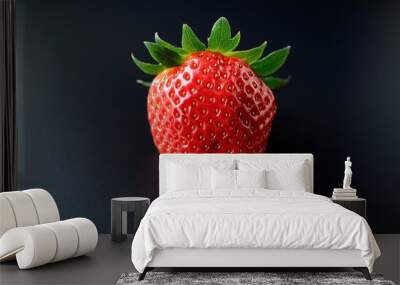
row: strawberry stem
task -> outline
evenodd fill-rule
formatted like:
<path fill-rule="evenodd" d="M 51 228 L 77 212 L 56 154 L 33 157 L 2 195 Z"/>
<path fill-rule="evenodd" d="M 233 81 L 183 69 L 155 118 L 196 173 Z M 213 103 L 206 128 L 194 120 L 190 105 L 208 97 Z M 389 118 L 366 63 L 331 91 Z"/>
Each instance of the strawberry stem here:
<path fill-rule="evenodd" d="M 261 57 L 267 45 L 266 40 L 259 46 L 255 48 L 247 50 L 235 51 L 240 42 L 241 36 L 240 31 L 233 37 L 231 37 L 231 28 L 229 22 L 225 17 L 220 17 L 214 24 L 208 38 L 208 47 L 199 39 L 189 25 L 184 24 L 182 28 L 182 38 L 181 43 L 182 47 L 175 46 L 160 38 L 156 32 L 154 42 L 144 42 L 151 56 L 157 63 L 155 64 L 143 62 L 132 55 L 133 62 L 145 73 L 151 75 L 156 75 L 168 68 L 181 65 L 189 54 L 200 51 L 208 50 L 221 53 L 226 56 L 239 58 L 248 63 L 257 75 L 272 89 L 281 87 L 289 81 L 289 77 L 285 79 L 278 78 L 272 75 L 281 68 L 287 59 L 290 52 L 290 46 L 274 51 L 262 58 Z M 142 80 L 138 80 L 138 83 L 144 85 Z M 146 82 L 145 87 L 149 84 Z"/>

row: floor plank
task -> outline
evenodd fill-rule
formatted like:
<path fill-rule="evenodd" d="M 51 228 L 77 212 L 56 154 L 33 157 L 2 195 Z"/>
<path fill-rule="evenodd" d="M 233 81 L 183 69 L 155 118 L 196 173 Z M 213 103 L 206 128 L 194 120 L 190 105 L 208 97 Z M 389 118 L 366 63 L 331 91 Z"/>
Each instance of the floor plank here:
<path fill-rule="evenodd" d="M 115 243 L 110 240 L 110 235 L 101 234 L 99 237 L 99 242 L 95 251 L 87 256 L 83 256 L 72 259 L 27 270 L 19 270 L 15 262 L 4 263 L 0 265 L 0 285 L 29 284 L 115 284 L 122 273 L 127 272 L 132 272 L 134 269 L 130 259 L 130 249 L 132 237 L 125 241 L 120 243 Z"/>
<path fill-rule="evenodd" d="M 374 271 L 378 272 L 384 275 L 386 279 L 392 280 L 394 282 L 398 284 L 400 283 L 400 234 L 376 234 L 375 237 L 381 251 L 381 257 L 376 260 L 374 267 Z"/>

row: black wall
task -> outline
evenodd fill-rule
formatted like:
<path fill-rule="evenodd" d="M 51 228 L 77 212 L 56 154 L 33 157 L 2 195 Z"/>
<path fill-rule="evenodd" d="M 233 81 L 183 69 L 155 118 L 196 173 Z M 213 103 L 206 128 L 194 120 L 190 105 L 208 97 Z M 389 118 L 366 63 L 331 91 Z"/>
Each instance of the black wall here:
<path fill-rule="evenodd" d="M 333 187 L 341 185 L 345 156 L 352 155 L 354 175 L 353 186 L 359 189 L 359 195 L 368 199 L 368 221 L 376 233 L 400 233 L 400 76 L 400 2 L 377 1 L 373 4 L 362 1 L 292 1 L 232 1 L 228 4 L 216 1 L 147 1 L 73 0 L 57 1 L 17 0 L 18 35 L 17 44 L 17 76 L 19 140 L 19 188 L 43 187 L 51 191 L 57 201 L 63 218 L 82 216 L 92 219 L 102 232 L 109 232 L 110 198 L 116 196 L 145 196 L 156 198 L 158 190 L 158 154 L 152 143 L 146 116 L 146 90 L 135 83 L 135 79 L 145 77 L 130 61 L 131 50 L 140 58 L 148 59 L 142 41 L 151 39 L 157 30 L 163 38 L 179 42 L 181 24 L 187 22 L 205 40 L 214 21 L 222 14 L 229 19 L 235 31 L 240 29 L 242 33 L 242 48 L 251 48 L 266 38 L 269 42 L 268 51 L 292 44 L 292 53 L 282 74 L 292 74 L 292 80 L 289 86 L 277 92 L 278 112 L 269 145 L 268 152 L 312 152 L 315 156 L 315 193 L 330 195 Z"/>

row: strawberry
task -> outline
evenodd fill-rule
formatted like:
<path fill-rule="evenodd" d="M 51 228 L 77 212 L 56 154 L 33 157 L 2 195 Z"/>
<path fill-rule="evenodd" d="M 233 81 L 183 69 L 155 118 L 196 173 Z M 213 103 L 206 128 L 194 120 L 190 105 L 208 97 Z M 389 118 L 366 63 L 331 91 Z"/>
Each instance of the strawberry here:
<path fill-rule="evenodd" d="M 222 17 L 214 25 L 208 40 L 208 46 L 201 42 L 188 25 L 183 24 L 182 47 L 177 47 L 161 39 L 156 32 L 154 42 L 144 42 L 151 56 L 158 64 L 145 63 L 132 55 L 133 62 L 145 73 L 156 76 L 151 83 L 138 80 L 141 84 L 149 87 L 148 100 L 148 117 L 154 142 L 160 153 L 239 153 L 265 152 L 266 147 L 277 108 L 274 96 L 271 90 L 285 85 L 290 78 L 282 79 L 271 75 L 284 64 L 291 47 L 282 48 L 261 58 L 266 46 L 266 42 L 253 49 L 235 52 L 240 40 L 240 32 L 231 38 L 231 28 L 226 18 Z"/>

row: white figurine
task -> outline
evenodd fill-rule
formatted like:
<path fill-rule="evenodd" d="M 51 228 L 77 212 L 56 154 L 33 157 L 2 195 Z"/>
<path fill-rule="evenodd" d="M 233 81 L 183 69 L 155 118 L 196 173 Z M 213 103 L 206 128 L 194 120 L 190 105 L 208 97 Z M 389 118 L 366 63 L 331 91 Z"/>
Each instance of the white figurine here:
<path fill-rule="evenodd" d="M 352 168 L 352 162 L 350 161 L 350 157 L 347 157 L 347 160 L 343 163 L 345 164 L 345 168 L 343 184 L 343 189 L 352 189 L 351 186 L 352 175 L 352 171 L 351 166 Z"/>

